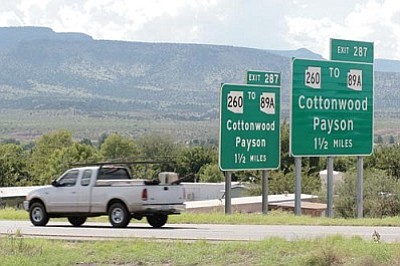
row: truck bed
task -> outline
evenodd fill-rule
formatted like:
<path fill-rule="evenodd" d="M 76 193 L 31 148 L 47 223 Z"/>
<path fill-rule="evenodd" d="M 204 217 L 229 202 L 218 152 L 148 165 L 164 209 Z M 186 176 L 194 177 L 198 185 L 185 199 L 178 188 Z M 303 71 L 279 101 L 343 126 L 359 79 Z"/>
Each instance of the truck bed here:
<path fill-rule="evenodd" d="M 118 180 L 112 179 L 108 179 L 110 180 L 97 180 L 95 184 L 95 186 L 135 186 L 144 185 L 145 180 L 143 179 L 122 179 Z"/>

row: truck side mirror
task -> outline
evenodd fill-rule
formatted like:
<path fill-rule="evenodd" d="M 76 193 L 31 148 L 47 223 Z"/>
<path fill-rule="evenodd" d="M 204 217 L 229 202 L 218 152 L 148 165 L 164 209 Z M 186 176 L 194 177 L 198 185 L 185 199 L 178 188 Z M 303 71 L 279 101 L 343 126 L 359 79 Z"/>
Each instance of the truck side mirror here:
<path fill-rule="evenodd" d="M 52 186 L 57 187 L 61 185 L 56 181 L 58 180 L 53 180 L 51 184 Z"/>

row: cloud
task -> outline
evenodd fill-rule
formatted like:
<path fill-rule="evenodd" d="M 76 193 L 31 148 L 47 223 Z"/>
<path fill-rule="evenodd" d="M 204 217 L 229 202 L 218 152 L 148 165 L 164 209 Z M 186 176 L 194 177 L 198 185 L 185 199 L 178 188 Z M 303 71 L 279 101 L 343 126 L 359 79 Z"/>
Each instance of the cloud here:
<path fill-rule="evenodd" d="M 286 40 L 293 45 L 293 48 L 300 47 L 306 47 L 306 48 L 320 53 L 327 59 L 329 59 L 329 39 L 336 36 L 335 32 L 343 32 L 343 27 L 330 20 L 329 18 L 315 19 L 296 17 L 295 18 L 285 17 L 289 29 L 286 36 Z"/>
<path fill-rule="evenodd" d="M 20 19 L 15 13 L 16 12 L 8 11 L 2 11 L 4 12 L 0 12 L 0 25 L 10 25 L 8 24 L 14 25 L 18 25 L 22 24 L 22 23 Z"/>
<path fill-rule="evenodd" d="M 197 8 L 201 8 L 213 5 L 214 1 L 204 1 L 192 3 L 190 1 L 180 0 L 167 1 L 159 0 L 146 1 L 114 0 L 86 0 L 88 1 L 46 0 L 34 1 L 28 0 L 10 1 L 2 0 L 0 3 L 1 26 L 13 26 L 36 25 L 52 27 L 57 31 L 75 31 L 83 29 L 89 29 L 94 32 L 86 32 L 97 37 L 105 37 L 110 33 L 117 37 L 118 33 L 122 35 L 126 31 L 134 31 L 140 29 L 147 23 L 159 17 L 167 16 L 171 17 L 178 16 L 185 7 Z"/>
<path fill-rule="evenodd" d="M 395 0 L 347 0 L 325 1 L 301 0 L 284 1 L 278 0 L 259 1 L 255 0 L 167 0 L 150 0 L 142 1 L 120 0 L 18 0 L 12 1 L 0 0 L 0 26 L 47 26 L 58 32 L 82 32 L 90 35 L 97 39 L 104 39 L 157 42 L 189 42 L 230 45 L 266 49 L 294 49 L 305 47 L 328 58 L 329 38 L 336 38 L 375 41 L 375 56 L 400 59 L 400 7 Z"/>
<path fill-rule="evenodd" d="M 284 9 L 280 0 L 272 0 L 264 2 L 253 0 L 204 0 L 198 1 L 176 0 L 148 0 L 144 1 L 116 0 L 49 0 L 43 1 L 21 0 L 12 1 L 0 0 L 5 5 L 0 5 L 0 26 L 48 26 L 59 32 L 72 31 L 81 31 L 99 39 L 134 40 L 149 41 L 186 42 L 211 43 L 263 48 L 269 48 L 273 47 L 278 48 L 282 46 L 281 41 L 282 13 Z M 273 32 L 269 29 L 278 30 L 278 32 Z"/>
<path fill-rule="evenodd" d="M 302 45 L 312 50 L 318 51 L 322 51 L 324 57 L 329 58 L 329 38 L 338 38 L 356 40 L 373 41 L 375 45 L 375 57 L 380 57 L 392 59 L 400 59 L 400 26 L 399 21 L 400 7 L 397 1 L 393 0 L 386 0 L 382 1 L 370 1 L 358 4 L 345 15 L 345 20 L 334 21 L 329 18 L 305 18 L 301 16 L 291 17 L 289 16 L 285 17 L 289 29 L 286 36 L 286 41 L 298 45 Z"/>
<path fill-rule="evenodd" d="M 172 5 L 169 1 L 143 1 L 143 3 L 131 2 L 119 16 L 120 22 L 115 24 L 122 25 L 119 30 L 119 39 L 123 39 L 149 41 L 180 41 L 178 40 L 190 41 L 196 38 L 202 30 L 202 24 L 197 22 L 204 19 L 207 20 L 207 16 L 203 16 L 211 6 L 215 5 L 213 1 L 205 1 L 198 4 L 194 4 L 190 1 L 174 1 Z M 112 9 L 116 12 L 121 9 L 115 6 Z M 115 13 L 114 19 L 110 17 L 107 21 L 115 21 Z M 104 21 L 104 19 L 99 19 L 96 21 Z M 98 32 L 97 36 L 103 35 Z M 105 30 L 108 34 L 111 31 Z M 103 38 L 107 38 L 105 35 Z"/>

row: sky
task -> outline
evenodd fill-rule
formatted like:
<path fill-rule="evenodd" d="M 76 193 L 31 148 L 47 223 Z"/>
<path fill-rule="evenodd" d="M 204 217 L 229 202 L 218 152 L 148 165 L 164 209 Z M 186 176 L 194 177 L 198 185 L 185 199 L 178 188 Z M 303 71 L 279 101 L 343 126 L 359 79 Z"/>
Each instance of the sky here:
<path fill-rule="evenodd" d="M 95 39 L 134 41 L 213 44 L 245 47 L 261 49 L 288 50 L 306 48 L 329 59 L 329 42 L 331 38 L 366 41 L 374 43 L 375 58 L 382 58 L 400 60 L 400 5 L 398 0 L 12 0 L 0 0 L 0 26 L 43 26 L 52 28 L 55 32 L 81 32 L 90 35 Z"/>

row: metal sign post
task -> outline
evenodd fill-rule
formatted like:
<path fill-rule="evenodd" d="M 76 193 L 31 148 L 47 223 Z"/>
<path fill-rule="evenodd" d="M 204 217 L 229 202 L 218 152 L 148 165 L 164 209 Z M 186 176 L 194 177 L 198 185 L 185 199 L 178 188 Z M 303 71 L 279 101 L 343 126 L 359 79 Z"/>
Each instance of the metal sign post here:
<path fill-rule="evenodd" d="M 330 218 L 334 217 L 333 216 L 333 164 L 334 162 L 333 157 L 329 156 L 328 158 L 327 156 L 327 209 L 326 216 Z"/>
<path fill-rule="evenodd" d="M 228 170 L 225 174 L 225 214 L 230 214 L 232 213 L 231 204 L 231 172 L 229 171 Z"/>
<path fill-rule="evenodd" d="M 301 180 L 301 157 L 295 157 L 295 177 L 296 181 L 295 186 L 295 215 L 301 215 Z"/>
<path fill-rule="evenodd" d="M 268 180 L 269 174 L 267 170 L 263 170 L 262 181 L 262 212 L 263 214 L 267 214 L 268 212 L 268 195 L 269 191 L 268 186 Z"/>
<path fill-rule="evenodd" d="M 358 168 L 357 175 L 357 218 L 363 218 L 363 157 L 359 156 L 358 158 L 357 156 L 357 170 Z"/>

